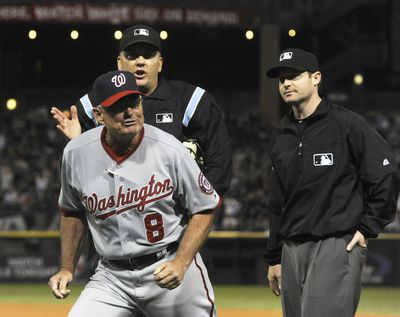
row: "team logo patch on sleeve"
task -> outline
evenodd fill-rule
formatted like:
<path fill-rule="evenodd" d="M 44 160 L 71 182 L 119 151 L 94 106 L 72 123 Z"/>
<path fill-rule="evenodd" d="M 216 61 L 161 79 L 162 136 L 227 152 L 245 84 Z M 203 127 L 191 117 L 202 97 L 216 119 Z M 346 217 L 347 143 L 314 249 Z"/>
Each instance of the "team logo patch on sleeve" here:
<path fill-rule="evenodd" d="M 215 192 L 212 186 L 202 172 L 201 171 L 198 177 L 198 180 L 199 186 L 202 192 L 208 195 L 210 195 Z"/>

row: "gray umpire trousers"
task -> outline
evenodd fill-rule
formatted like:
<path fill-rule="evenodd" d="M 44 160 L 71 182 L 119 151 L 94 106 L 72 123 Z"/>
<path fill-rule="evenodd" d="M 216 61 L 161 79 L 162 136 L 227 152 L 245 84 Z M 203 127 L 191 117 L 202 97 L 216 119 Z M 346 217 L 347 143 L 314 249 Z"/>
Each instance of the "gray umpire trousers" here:
<path fill-rule="evenodd" d="M 346 251 L 346 247 L 352 236 L 351 235 L 341 238 L 330 238 L 320 241 L 298 242 L 286 241 L 283 246 L 282 257 L 282 299 L 283 313 L 285 317 L 354 317 L 360 299 L 361 287 L 361 272 L 365 261 L 367 249 L 356 245 L 351 252 Z"/>

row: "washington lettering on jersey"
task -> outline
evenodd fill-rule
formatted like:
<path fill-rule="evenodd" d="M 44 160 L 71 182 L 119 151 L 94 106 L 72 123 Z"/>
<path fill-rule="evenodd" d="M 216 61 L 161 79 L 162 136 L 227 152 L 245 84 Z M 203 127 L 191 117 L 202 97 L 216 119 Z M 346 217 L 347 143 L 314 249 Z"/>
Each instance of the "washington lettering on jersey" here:
<path fill-rule="evenodd" d="M 104 220 L 111 216 L 120 214 L 134 208 L 136 208 L 139 213 L 143 212 L 146 205 L 155 201 L 160 200 L 172 194 L 174 188 L 171 183 L 171 179 L 168 178 L 161 181 L 155 181 L 155 177 L 153 173 L 147 185 L 137 189 L 125 188 L 121 185 L 118 190 L 118 194 L 105 197 L 100 197 L 95 193 L 93 193 L 89 196 L 84 196 L 83 201 L 88 212 L 95 214 L 96 218 Z M 123 207 L 125 208 L 110 210 L 109 209 L 114 208 L 118 208 Z M 107 210 L 105 213 L 100 213 Z"/>

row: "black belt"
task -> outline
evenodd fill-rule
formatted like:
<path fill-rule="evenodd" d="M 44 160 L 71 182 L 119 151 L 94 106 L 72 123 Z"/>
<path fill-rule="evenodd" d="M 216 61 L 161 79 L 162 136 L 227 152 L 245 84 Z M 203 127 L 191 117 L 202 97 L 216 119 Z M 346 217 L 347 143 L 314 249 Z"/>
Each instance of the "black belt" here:
<path fill-rule="evenodd" d="M 178 248 L 179 244 L 178 242 L 174 242 L 170 244 L 169 243 L 168 247 L 158 252 L 142 256 L 137 257 L 133 257 L 129 259 L 109 260 L 107 262 L 111 264 L 127 270 L 140 270 L 144 268 L 153 264 L 164 257 L 164 256 L 170 252 L 175 252 Z"/>

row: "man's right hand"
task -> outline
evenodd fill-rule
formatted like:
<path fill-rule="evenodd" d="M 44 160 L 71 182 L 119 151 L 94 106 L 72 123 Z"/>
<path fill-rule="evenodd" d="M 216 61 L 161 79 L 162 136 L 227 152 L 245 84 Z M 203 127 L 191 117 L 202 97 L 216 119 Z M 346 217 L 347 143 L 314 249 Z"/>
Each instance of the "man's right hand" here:
<path fill-rule="evenodd" d="M 276 296 L 280 296 L 281 294 L 281 266 L 280 264 L 276 264 L 278 265 L 269 266 L 268 273 L 268 279 L 270 287 L 272 291 Z"/>
<path fill-rule="evenodd" d="M 73 275 L 69 270 L 65 269 L 61 269 L 58 273 L 50 278 L 48 284 L 54 296 L 58 299 L 65 299 L 70 293 L 70 289 L 67 288 L 69 284 L 72 280 L 73 279 Z"/>
<path fill-rule="evenodd" d="M 63 111 L 62 111 L 56 107 L 52 107 L 50 112 L 57 123 L 57 128 L 70 140 L 76 137 L 81 134 L 81 126 L 78 119 L 78 114 L 77 109 L 75 105 L 72 105 L 70 109 L 71 117 L 72 118 L 68 118 Z"/>

